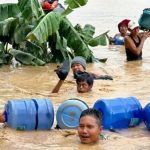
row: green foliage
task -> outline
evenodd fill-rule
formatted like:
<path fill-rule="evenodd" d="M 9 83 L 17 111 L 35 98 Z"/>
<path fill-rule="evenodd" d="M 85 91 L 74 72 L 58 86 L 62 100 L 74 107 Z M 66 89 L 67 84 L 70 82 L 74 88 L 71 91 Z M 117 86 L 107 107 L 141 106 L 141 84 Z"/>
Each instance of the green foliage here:
<path fill-rule="evenodd" d="M 90 48 L 91 46 L 106 45 L 106 36 L 107 32 L 100 35 L 101 36 L 94 37 L 95 31 L 95 27 L 91 25 L 87 24 L 83 29 L 79 24 L 74 27 L 71 23 L 67 18 L 67 15 L 72 12 L 76 8 L 83 6 L 87 4 L 88 0 L 66 0 L 65 2 L 68 6 L 66 10 L 61 13 L 53 11 L 49 12 L 45 14 L 38 0 L 19 0 L 18 4 L 0 4 L 0 43 L 0 64 L 8 64 L 13 56 L 17 60 L 23 64 L 28 65 L 43 65 L 50 62 L 61 62 L 67 59 L 72 59 L 74 56 L 79 55 L 83 56 L 87 61 L 91 62 L 95 59 L 92 52 Z M 11 47 L 11 49 L 8 48 Z"/>
<path fill-rule="evenodd" d="M 55 12 L 50 12 L 52 13 L 48 13 L 40 22 L 34 30 L 30 32 L 27 36 L 28 39 L 33 40 L 37 40 L 41 43 L 43 43 L 47 41 L 48 37 L 49 36 L 56 32 L 57 30 L 58 32 L 60 22 L 60 18 L 61 18 L 60 14 Z"/>
<path fill-rule="evenodd" d="M 73 9 L 83 6 L 87 4 L 88 0 L 65 0 L 65 3 L 69 5 L 68 6 L 69 8 Z"/>
<path fill-rule="evenodd" d="M 22 51 L 13 49 L 11 51 L 10 49 L 10 54 L 14 56 L 16 59 L 17 60 L 23 64 L 28 65 L 43 65 L 46 63 L 41 60 L 35 57 L 29 53 L 26 53 Z"/>
<path fill-rule="evenodd" d="M 9 18 L 14 17 L 16 17 L 20 12 L 20 11 L 17 4 L 0 4 L 0 21 L 2 21 Z"/>
<path fill-rule="evenodd" d="M 92 39 L 90 39 L 88 43 L 89 45 L 95 47 L 93 46 L 103 45 L 103 46 L 107 45 L 107 33 L 109 32 L 106 32 Z"/>
<path fill-rule="evenodd" d="M 60 25 L 60 35 L 66 38 L 67 39 L 67 43 L 68 47 L 69 47 L 74 50 L 74 55 L 80 55 L 85 57 L 87 61 L 91 61 L 93 60 L 92 58 L 93 56 L 91 51 L 88 46 L 81 37 L 76 30 L 69 21 L 68 19 L 64 18 L 63 18 Z"/>
<path fill-rule="evenodd" d="M 39 2 L 37 1 L 39 0 L 19 0 L 18 5 L 20 9 L 20 10 L 22 13 L 22 15 L 25 19 L 30 21 L 30 20 L 34 19 L 38 20 L 39 19 L 43 16 L 44 16 L 44 12 L 41 7 Z"/>

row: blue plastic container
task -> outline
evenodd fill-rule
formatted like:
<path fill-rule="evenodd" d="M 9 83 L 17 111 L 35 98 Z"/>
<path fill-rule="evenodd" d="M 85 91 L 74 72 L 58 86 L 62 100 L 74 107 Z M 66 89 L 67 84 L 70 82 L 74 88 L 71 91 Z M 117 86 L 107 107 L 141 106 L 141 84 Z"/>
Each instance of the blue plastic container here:
<path fill-rule="evenodd" d="M 50 100 L 45 98 L 41 98 L 43 99 L 27 99 L 9 100 L 7 103 L 5 107 L 5 113 L 7 117 L 7 123 L 9 127 L 22 130 L 32 130 L 37 129 L 42 130 L 49 129 L 52 127 L 54 119 L 54 111 L 53 106 Z"/>
<path fill-rule="evenodd" d="M 116 36 L 115 39 L 115 45 L 124 45 L 124 37 L 120 36 Z"/>
<path fill-rule="evenodd" d="M 150 103 L 149 103 L 144 107 L 143 112 L 143 120 L 148 130 L 150 130 Z"/>
<path fill-rule="evenodd" d="M 105 99 L 101 99 L 97 101 L 96 102 L 93 107 L 101 112 L 102 112 L 102 120 L 103 128 L 106 129 L 120 129 L 127 128 L 133 126 L 139 125 L 142 119 L 142 107 L 138 100 L 134 97 L 126 97 L 128 98 L 123 98 Z"/>
<path fill-rule="evenodd" d="M 70 99 L 65 101 L 64 101 L 58 108 L 56 116 L 57 123 L 60 128 L 64 129 L 68 128 L 67 129 L 77 128 L 77 127 L 79 123 L 79 118 L 81 114 L 82 111 L 86 109 L 88 109 L 88 105 L 84 102 L 82 100 L 76 99 Z"/>
<path fill-rule="evenodd" d="M 147 8 L 143 10 L 143 12 L 140 17 L 138 22 L 139 22 L 140 29 L 145 30 L 150 30 L 150 8 Z"/>

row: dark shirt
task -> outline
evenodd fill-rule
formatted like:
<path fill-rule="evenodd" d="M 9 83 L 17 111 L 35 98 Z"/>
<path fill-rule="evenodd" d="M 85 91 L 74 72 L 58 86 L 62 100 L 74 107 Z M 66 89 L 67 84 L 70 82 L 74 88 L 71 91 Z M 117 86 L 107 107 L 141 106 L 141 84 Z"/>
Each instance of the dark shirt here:
<path fill-rule="evenodd" d="M 126 51 L 127 61 L 140 60 L 142 59 L 142 52 L 141 50 L 140 54 L 137 55 L 132 52 L 129 48 L 126 48 Z M 136 47 L 138 47 L 140 45 L 141 41 L 140 37 L 138 37 L 138 42 L 137 42 L 130 36 L 134 43 L 135 43 Z"/>

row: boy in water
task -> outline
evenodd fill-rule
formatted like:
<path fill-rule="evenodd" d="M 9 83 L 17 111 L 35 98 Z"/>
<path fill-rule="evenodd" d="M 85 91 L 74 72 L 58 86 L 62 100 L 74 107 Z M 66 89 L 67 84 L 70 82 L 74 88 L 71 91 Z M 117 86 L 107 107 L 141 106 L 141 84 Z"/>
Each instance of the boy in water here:
<path fill-rule="evenodd" d="M 82 112 L 79 120 L 78 133 L 81 143 L 86 144 L 97 143 L 99 140 L 100 134 L 102 130 L 102 117 L 101 113 L 97 110 L 92 108 L 88 108 L 90 109 L 87 109 Z"/>
<path fill-rule="evenodd" d="M 77 87 L 77 91 L 80 93 L 85 93 L 90 91 L 93 85 L 93 77 L 90 73 L 86 72 L 84 71 L 86 70 L 82 70 L 83 67 L 81 66 L 81 71 L 80 69 L 75 71 L 74 73 L 74 77 L 76 80 Z M 60 67 L 55 70 L 57 75 L 59 78 L 60 79 L 52 91 L 52 93 L 58 93 L 59 90 L 67 76 L 70 68 L 70 64 L 69 61 L 66 60 L 61 67 Z M 84 58 L 83 60 L 85 61 Z"/>
<path fill-rule="evenodd" d="M 71 62 L 71 68 L 74 75 L 75 75 L 75 73 L 79 71 L 84 72 L 86 71 L 86 65 L 87 67 L 86 60 L 81 56 L 76 56 L 76 58 L 75 56 Z M 94 79 L 96 80 L 97 79 L 112 80 L 114 79 L 110 76 L 108 75 L 101 75 L 100 73 L 88 72 L 93 78 Z"/>
<path fill-rule="evenodd" d="M 92 89 L 94 80 L 93 81 L 93 77 L 89 74 L 90 73 L 84 72 L 79 71 L 75 73 L 75 77 L 77 86 L 77 91 L 80 93 L 84 93 L 88 92 Z"/>

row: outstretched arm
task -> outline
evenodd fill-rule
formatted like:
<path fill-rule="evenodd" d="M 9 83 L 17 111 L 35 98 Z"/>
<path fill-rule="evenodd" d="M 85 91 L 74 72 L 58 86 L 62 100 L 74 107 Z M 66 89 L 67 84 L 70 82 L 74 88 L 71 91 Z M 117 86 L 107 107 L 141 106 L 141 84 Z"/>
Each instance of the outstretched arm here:
<path fill-rule="evenodd" d="M 58 93 L 60 88 L 62 85 L 64 81 L 65 80 L 59 80 L 58 82 L 52 91 L 52 93 Z"/>
<path fill-rule="evenodd" d="M 69 60 L 65 60 L 62 66 L 56 69 L 55 71 L 60 80 L 58 82 L 52 91 L 52 93 L 58 93 L 60 88 L 64 82 L 64 81 L 66 78 L 69 72 L 70 68 L 70 64 Z"/>

